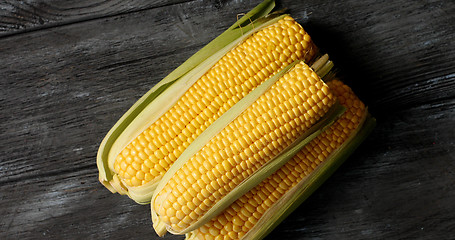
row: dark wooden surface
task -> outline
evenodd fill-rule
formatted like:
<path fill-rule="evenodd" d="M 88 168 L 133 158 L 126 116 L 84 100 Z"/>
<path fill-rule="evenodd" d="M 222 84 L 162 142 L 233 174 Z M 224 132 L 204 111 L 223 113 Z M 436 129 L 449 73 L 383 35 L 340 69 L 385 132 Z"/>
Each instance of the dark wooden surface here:
<path fill-rule="evenodd" d="M 200 1 L 179 0 L 141 1 L 107 1 L 7 0 L 0 3 L 0 239 L 159 239 L 152 230 L 148 206 L 137 205 L 126 197 L 112 194 L 99 183 L 95 161 L 97 149 L 103 137 L 120 116 L 141 96 L 159 80 L 236 20 L 237 14 L 246 12 L 261 1 Z M 307 0 L 295 1 L 279 1 L 280 6 L 289 8 L 291 13 L 306 29 L 320 47 L 331 55 L 344 78 L 368 105 L 378 121 L 377 128 L 366 142 L 333 176 L 270 235 L 269 239 L 455 239 L 455 4 L 452 0 L 346 1 Z M 183 239 L 168 235 L 166 239 Z"/>

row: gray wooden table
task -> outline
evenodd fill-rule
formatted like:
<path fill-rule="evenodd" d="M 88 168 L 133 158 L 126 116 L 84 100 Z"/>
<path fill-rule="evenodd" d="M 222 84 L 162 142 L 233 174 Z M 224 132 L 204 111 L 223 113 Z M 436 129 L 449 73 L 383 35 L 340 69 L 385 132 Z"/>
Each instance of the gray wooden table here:
<path fill-rule="evenodd" d="M 137 205 L 126 197 L 112 194 L 99 183 L 95 161 L 98 146 L 107 131 L 132 104 L 158 81 L 187 58 L 233 23 L 239 13 L 245 13 L 261 1 L 202 0 L 112 1 L 2 0 L 0 7 L 0 239 L 158 239 L 151 227 L 148 206 Z M 270 239 L 455 239 L 455 2 L 450 0 L 345 1 L 312 0 L 300 1 L 279 1 L 279 6 L 289 8 L 290 12 L 312 36 L 318 46 L 330 54 L 345 81 L 351 85 L 377 118 L 377 128 L 366 142 L 333 176 L 270 235 Z M 165 239 L 183 239 L 169 235 Z"/>

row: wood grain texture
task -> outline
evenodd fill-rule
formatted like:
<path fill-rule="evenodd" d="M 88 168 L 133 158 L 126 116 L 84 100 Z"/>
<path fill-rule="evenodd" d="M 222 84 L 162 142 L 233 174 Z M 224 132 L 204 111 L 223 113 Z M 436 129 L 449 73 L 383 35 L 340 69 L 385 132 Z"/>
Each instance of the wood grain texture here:
<path fill-rule="evenodd" d="M 149 9 L 170 6 L 177 3 L 186 2 L 191 0 L 166 0 L 144 1 L 133 0 L 123 1 L 115 0 L 111 1 L 101 0 L 66 1 L 50 0 L 32 0 L 26 1 L 6 0 L 0 2 L 0 37 L 20 33 L 65 25 L 107 17 L 111 17 Z"/>
<path fill-rule="evenodd" d="M 112 194 L 99 184 L 95 160 L 98 146 L 107 131 L 132 104 L 158 81 L 187 58 L 233 23 L 238 13 L 246 12 L 260 1 L 108 1 L 4 1 L 0 3 L 0 136 L 0 239 L 158 239 L 151 228 L 148 206 L 138 206 L 126 197 Z M 319 46 L 331 55 L 341 75 L 368 105 L 378 121 L 378 126 L 371 136 L 338 172 L 267 238 L 309 239 L 455 239 L 455 68 L 455 4 L 451 1 L 309 1 L 280 1 L 279 6 L 286 7 L 311 35 Z M 164 239 L 183 239 L 169 235 Z"/>

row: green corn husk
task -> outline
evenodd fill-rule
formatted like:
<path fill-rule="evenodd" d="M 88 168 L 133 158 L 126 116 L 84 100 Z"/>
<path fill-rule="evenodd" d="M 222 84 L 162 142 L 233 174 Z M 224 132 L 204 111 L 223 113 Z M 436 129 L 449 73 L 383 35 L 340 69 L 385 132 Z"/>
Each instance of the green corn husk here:
<path fill-rule="evenodd" d="M 340 103 L 335 103 L 322 119 L 321 119 L 293 143 L 256 172 L 241 183 L 232 191 L 208 210 L 196 223 L 180 232 L 170 229 L 160 220 L 154 207 L 154 203 L 158 194 L 170 179 L 189 159 L 226 126 L 231 122 L 272 86 L 277 81 L 294 66 L 298 63 L 296 62 L 285 68 L 277 74 L 263 83 L 237 103 L 222 116 L 218 119 L 197 138 L 182 154 L 178 159 L 166 173 L 157 187 L 151 201 L 151 213 L 154 228 L 158 235 L 162 236 L 168 231 L 174 234 L 184 234 L 194 230 L 201 226 L 215 216 L 216 216 L 237 199 L 246 193 L 277 170 L 302 149 L 307 144 L 335 122 L 340 115 L 344 114 L 345 109 Z M 327 67 L 333 66 L 332 62 L 328 60 L 328 56 L 325 55 L 313 65 L 317 72 L 325 75 L 328 71 Z"/>
<path fill-rule="evenodd" d="M 135 201 L 141 204 L 148 203 L 160 179 L 158 178 L 141 187 L 127 187 L 113 171 L 113 165 L 115 158 L 126 145 L 160 116 L 168 110 L 187 89 L 225 54 L 240 42 L 244 40 L 255 32 L 278 21 L 287 15 L 281 14 L 269 14 L 275 5 L 274 0 L 266 0 L 249 12 L 218 37 L 203 48 L 157 84 L 135 103 L 119 120 L 108 133 L 101 143 L 97 156 L 97 164 L 99 172 L 99 179 L 101 183 L 113 193 L 117 192 L 127 195 Z"/>
<path fill-rule="evenodd" d="M 245 240 L 255 240 L 262 239 L 266 236 L 288 216 L 314 192 L 319 187 L 329 178 L 368 136 L 376 125 L 376 120 L 369 114 L 365 114 L 367 115 L 361 127 L 338 149 L 334 152 L 319 166 L 308 176 L 282 197 L 273 207 L 266 211 L 264 215 L 256 224 L 242 239 Z"/>

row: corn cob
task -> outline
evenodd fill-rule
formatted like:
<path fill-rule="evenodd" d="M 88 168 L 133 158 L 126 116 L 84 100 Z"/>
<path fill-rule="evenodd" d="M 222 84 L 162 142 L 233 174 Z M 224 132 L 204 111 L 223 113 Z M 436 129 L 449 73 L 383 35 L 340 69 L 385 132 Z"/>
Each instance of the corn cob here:
<path fill-rule="evenodd" d="M 160 82 L 139 100 L 119 121 L 111 130 L 101 144 L 97 159 L 101 182 L 111 191 L 126 194 L 138 203 L 151 202 L 153 225 L 159 236 L 167 231 L 178 234 L 187 233 L 187 239 L 256 239 L 264 237 L 271 229 L 303 199 L 307 197 L 336 167 L 371 129 L 374 121 L 369 118 L 360 132 L 356 135 L 366 117 L 366 110 L 359 116 L 348 111 L 343 117 L 352 121 L 337 121 L 345 129 L 327 129 L 343 111 L 335 101 L 336 94 L 346 106 L 351 93 L 335 81 L 330 82 L 333 93 L 305 63 L 296 60 L 310 61 L 315 56 L 317 49 L 307 33 L 288 15 L 274 14 L 268 15 L 274 5 L 273 0 L 266 0 Z M 311 67 L 319 69 L 318 74 L 328 72 L 332 65 L 320 60 Z M 324 133 L 307 146 L 319 133 Z M 340 95 L 339 89 L 345 89 L 344 95 Z M 326 149 L 318 148 L 321 143 Z M 358 108 L 366 108 L 361 103 Z"/>
<path fill-rule="evenodd" d="M 295 67 L 281 77 L 264 93 L 259 95 L 255 102 L 245 110 L 240 110 L 241 114 L 221 130 L 216 130 L 212 128 L 210 132 L 220 132 L 214 136 L 210 136 L 205 146 L 193 147 L 189 151 L 198 150 L 181 157 L 166 174 L 157 189 L 152 199 L 152 215 L 155 229 L 159 235 L 164 234 L 165 230 L 178 234 L 186 233 L 207 221 L 219 212 L 237 197 L 254 186 L 247 181 L 257 181 L 257 177 L 266 178 L 265 174 L 256 172 L 271 162 L 302 136 L 319 120 L 326 114 L 335 102 L 335 98 L 317 74 L 307 65 L 299 62 Z M 224 119 L 219 122 L 229 122 Z M 200 137 L 201 142 L 206 138 Z M 236 114 L 225 114 L 229 116 Z M 232 113 L 237 109 L 233 108 Z"/>
<path fill-rule="evenodd" d="M 111 191 L 129 195 L 132 199 L 140 203 L 145 203 L 149 202 L 154 189 L 164 174 L 188 146 L 217 119 L 236 103 L 263 82 L 293 62 L 298 59 L 309 61 L 313 58 L 317 50 L 310 37 L 297 22 L 287 15 L 282 15 L 275 17 L 269 17 L 252 23 L 257 25 L 257 32 L 243 33 L 248 27 L 235 26 L 241 28 L 236 30 L 242 32 L 242 37 L 220 50 L 219 54 L 212 56 L 215 60 L 210 59 L 182 77 L 187 78 L 181 83 L 175 83 L 150 103 L 138 114 L 126 113 L 133 120 L 123 121 L 129 125 L 113 137 L 108 134 L 101 147 L 98 156 L 98 166 L 100 170 L 100 181 Z M 112 141 L 109 150 L 104 142 Z M 152 94 L 161 90 L 155 88 Z"/>
<path fill-rule="evenodd" d="M 307 145 L 287 163 L 276 172 L 240 198 L 220 214 L 201 227 L 187 235 L 187 240 L 218 239 L 260 239 L 278 223 L 272 218 L 283 215 L 282 210 L 287 208 L 291 197 L 304 188 L 304 184 L 312 181 L 313 177 L 325 162 L 336 157 L 342 147 L 350 142 L 362 126 L 367 116 L 366 106 L 358 99 L 350 88 L 338 80 L 333 80 L 327 84 L 340 103 L 347 108 L 346 112 L 329 128 Z"/>

